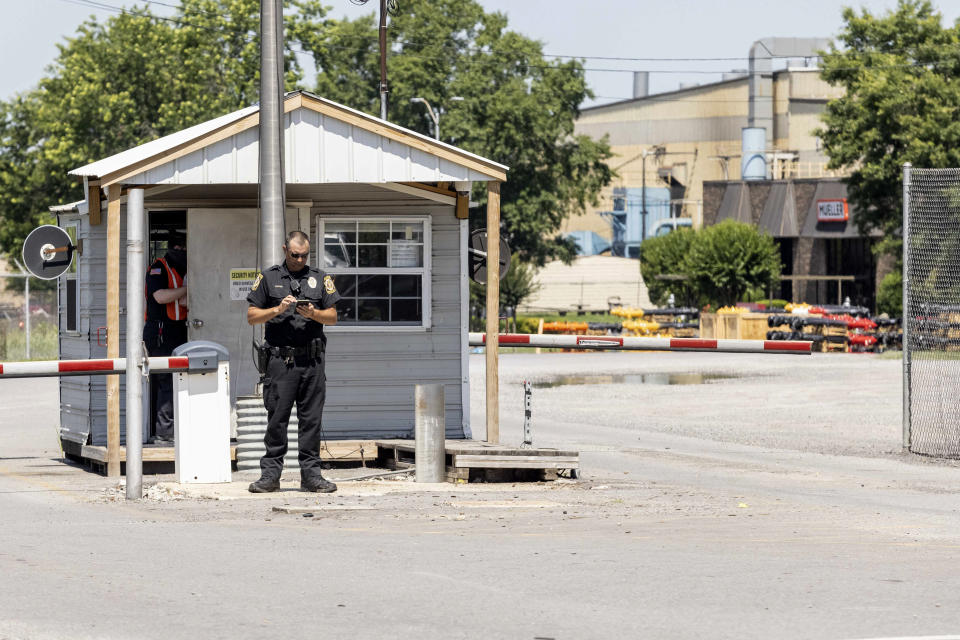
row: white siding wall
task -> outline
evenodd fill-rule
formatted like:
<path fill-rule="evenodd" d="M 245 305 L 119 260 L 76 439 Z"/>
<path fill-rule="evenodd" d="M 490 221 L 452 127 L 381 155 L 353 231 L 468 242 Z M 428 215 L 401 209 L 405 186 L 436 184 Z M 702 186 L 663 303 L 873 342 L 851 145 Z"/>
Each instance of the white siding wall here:
<path fill-rule="evenodd" d="M 357 439 L 403 437 L 412 436 L 414 425 L 414 384 L 439 383 L 444 385 L 447 438 L 469 437 L 468 419 L 463 410 L 463 350 L 468 349 L 461 323 L 461 277 L 460 221 L 455 218 L 453 207 L 366 185 L 327 185 L 322 203 L 313 206 L 311 219 L 317 215 L 384 216 L 401 214 L 432 215 L 432 328 L 414 332 L 352 332 L 343 326 L 328 333 L 327 398 L 324 414 L 324 436 L 335 439 Z M 92 227 L 87 216 L 81 216 L 80 236 L 85 242 L 78 275 L 81 300 L 79 336 L 61 335 L 61 358 L 106 358 L 106 347 L 97 346 L 96 327 L 106 326 L 106 212 L 101 225 Z M 106 445 L 106 377 L 61 377 L 61 426 L 68 431 L 65 437 L 82 441 L 90 430 L 92 445 Z M 121 333 L 125 327 L 125 206 L 121 215 Z M 123 421 L 124 383 L 121 375 L 121 439 L 125 433 Z M 125 355 L 125 344 L 121 339 L 120 356 Z M 66 304 L 61 302 L 61 327 Z M 246 328 L 244 317 L 237 320 Z"/>
<path fill-rule="evenodd" d="M 374 438 L 411 437 L 414 429 L 414 384 L 444 384 L 447 438 L 470 437 L 464 419 L 462 396 L 462 350 L 467 348 L 466 337 L 461 328 L 460 222 L 454 217 L 454 207 L 399 195 L 390 202 L 331 201 L 313 208 L 312 214 L 326 217 L 341 214 L 353 216 L 426 215 L 432 216 L 432 328 L 421 331 L 351 331 L 345 326 L 328 331 L 327 398 L 324 413 L 324 434 L 334 438 Z"/>

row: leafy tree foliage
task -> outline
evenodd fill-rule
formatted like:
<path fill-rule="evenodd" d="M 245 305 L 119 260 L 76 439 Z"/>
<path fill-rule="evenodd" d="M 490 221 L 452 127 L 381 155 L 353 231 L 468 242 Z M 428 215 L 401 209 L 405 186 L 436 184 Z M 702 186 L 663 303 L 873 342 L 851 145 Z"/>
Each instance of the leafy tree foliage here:
<path fill-rule="evenodd" d="M 877 313 L 886 313 L 893 317 L 902 317 L 903 285 L 902 275 L 900 271 L 894 271 L 887 274 L 882 280 L 878 288 L 877 299 Z"/>
<path fill-rule="evenodd" d="M 537 265 L 555 257 L 569 261 L 577 254 L 574 242 L 557 234 L 562 222 L 572 213 L 585 210 L 612 176 L 604 161 L 611 156 L 608 143 L 573 134 L 579 104 L 590 95 L 579 61 L 549 62 L 544 59 L 540 43 L 508 30 L 504 14 L 485 12 L 476 0 L 403 0 L 388 29 L 389 54 L 390 120 L 431 136 L 434 129 L 423 104 L 411 104 L 410 98 L 424 97 L 440 115 L 441 139 L 509 166 L 508 181 L 502 185 L 501 215 L 504 235 L 519 258 Z M 373 15 L 336 23 L 315 41 L 305 40 L 305 46 L 313 52 L 318 66 L 317 93 L 373 114 L 379 114 L 377 29 Z M 485 212 L 480 207 L 471 214 L 473 226 L 485 226 Z M 484 190 L 474 194 L 478 202 L 486 200 Z"/>
<path fill-rule="evenodd" d="M 684 276 L 682 295 L 700 305 L 707 304 L 718 306 L 730 305 L 748 298 L 759 298 L 767 287 L 778 282 L 781 267 L 779 251 L 773 239 L 751 225 L 730 220 L 698 230 L 677 230 L 663 237 L 646 239 L 641 246 L 641 272 L 655 303 L 663 304 L 669 289 L 679 283 L 669 281 L 662 285 L 655 277 L 661 274 L 678 274 Z"/>
<path fill-rule="evenodd" d="M 960 122 L 955 115 L 960 104 L 960 25 L 945 26 L 929 0 L 899 0 L 896 8 L 882 15 L 847 8 L 843 10 L 844 27 L 834 47 L 825 55 L 822 76 L 827 82 L 845 89 L 844 96 L 828 103 L 823 119 L 825 125 L 819 132 L 833 168 L 853 168 L 848 188 L 849 199 L 858 207 L 861 232 L 876 229 L 885 233 L 879 249 L 896 254 L 900 246 L 902 184 L 902 164 L 909 161 L 918 167 L 960 167 Z"/>
<path fill-rule="evenodd" d="M 648 238 L 643 242 L 640 256 L 640 269 L 651 301 L 658 306 L 666 306 L 670 293 L 674 294 L 675 300 L 683 304 L 699 304 L 692 286 L 688 280 L 672 279 L 658 279 L 657 276 L 676 276 L 685 277 L 685 262 L 696 233 L 691 229 L 679 228 L 663 236 L 656 236 Z"/>
<path fill-rule="evenodd" d="M 27 232 L 38 223 L 49 222 L 48 205 L 82 198 L 81 186 L 65 174 L 71 169 L 258 101 L 259 67 L 259 0 L 183 0 L 173 18 L 159 18 L 142 9 L 116 16 L 103 23 L 89 20 L 65 43 L 37 89 L 0 103 L 0 251 L 15 253 Z M 540 264 L 553 257 L 572 259 L 576 245 L 556 234 L 564 218 L 595 200 L 600 188 L 610 181 L 608 144 L 572 134 L 578 106 L 589 94 L 579 62 L 545 62 L 539 43 L 508 30 L 504 15 L 484 12 L 475 0 L 405 0 L 390 26 L 391 121 L 428 133 L 431 127 L 422 105 L 409 103 L 411 97 L 425 97 L 440 111 L 443 139 L 510 166 L 509 178 L 502 190 L 503 230 L 518 257 Z M 319 0 L 286 0 L 286 89 L 313 86 L 297 62 L 296 52 L 312 53 L 317 66 L 316 92 L 372 114 L 379 114 L 377 29 L 372 16 L 340 21 L 329 19 Z"/>
<path fill-rule="evenodd" d="M 0 104 L 0 251 L 17 253 L 25 235 L 37 224 L 51 221 L 47 206 L 82 198 L 81 184 L 66 175 L 68 170 L 259 101 L 259 2 L 255 0 L 183 0 L 177 15 L 168 19 L 155 17 L 143 9 L 112 17 L 102 24 L 91 19 L 80 26 L 74 36 L 59 46 L 59 54 L 36 89 Z M 290 89 L 303 78 L 292 48 L 302 46 L 298 36 L 323 27 L 324 10 L 316 0 L 290 1 L 295 10 L 287 18 L 286 84 Z"/>

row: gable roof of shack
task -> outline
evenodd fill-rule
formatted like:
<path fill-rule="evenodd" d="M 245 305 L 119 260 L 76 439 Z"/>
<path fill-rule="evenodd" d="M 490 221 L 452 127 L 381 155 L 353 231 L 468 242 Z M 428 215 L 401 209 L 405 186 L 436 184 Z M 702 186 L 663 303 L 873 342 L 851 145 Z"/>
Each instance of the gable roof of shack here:
<path fill-rule="evenodd" d="M 290 184 L 470 181 L 505 181 L 508 167 L 496 162 L 307 92 L 296 91 L 284 98 L 284 153 L 286 182 Z M 221 184 L 257 183 L 259 179 L 259 106 L 254 105 L 188 128 L 70 171 L 70 175 L 79 176 L 102 185 Z"/>

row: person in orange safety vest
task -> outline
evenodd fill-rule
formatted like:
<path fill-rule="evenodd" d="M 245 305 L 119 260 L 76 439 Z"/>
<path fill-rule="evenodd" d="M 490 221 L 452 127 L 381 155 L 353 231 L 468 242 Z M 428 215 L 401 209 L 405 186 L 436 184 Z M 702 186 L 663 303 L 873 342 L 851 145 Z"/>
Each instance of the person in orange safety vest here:
<path fill-rule="evenodd" d="M 143 339 L 149 356 L 170 356 L 174 349 L 187 341 L 187 287 L 185 279 L 187 266 L 186 239 L 182 234 L 175 233 L 170 236 L 166 254 L 154 262 L 147 271 L 145 286 L 146 303 Z M 151 375 L 151 389 L 156 409 L 153 424 L 153 442 L 159 444 L 173 443 L 174 431 L 172 374 Z"/>

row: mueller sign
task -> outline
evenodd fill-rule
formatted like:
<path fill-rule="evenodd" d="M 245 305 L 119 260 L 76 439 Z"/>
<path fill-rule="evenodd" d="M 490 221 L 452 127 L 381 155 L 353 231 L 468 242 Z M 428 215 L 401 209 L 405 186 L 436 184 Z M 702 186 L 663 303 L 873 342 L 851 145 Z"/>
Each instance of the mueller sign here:
<path fill-rule="evenodd" d="M 840 222 L 847 221 L 849 217 L 848 205 L 847 201 L 844 197 L 843 199 L 823 199 L 817 201 L 817 218 L 818 222 Z"/>

